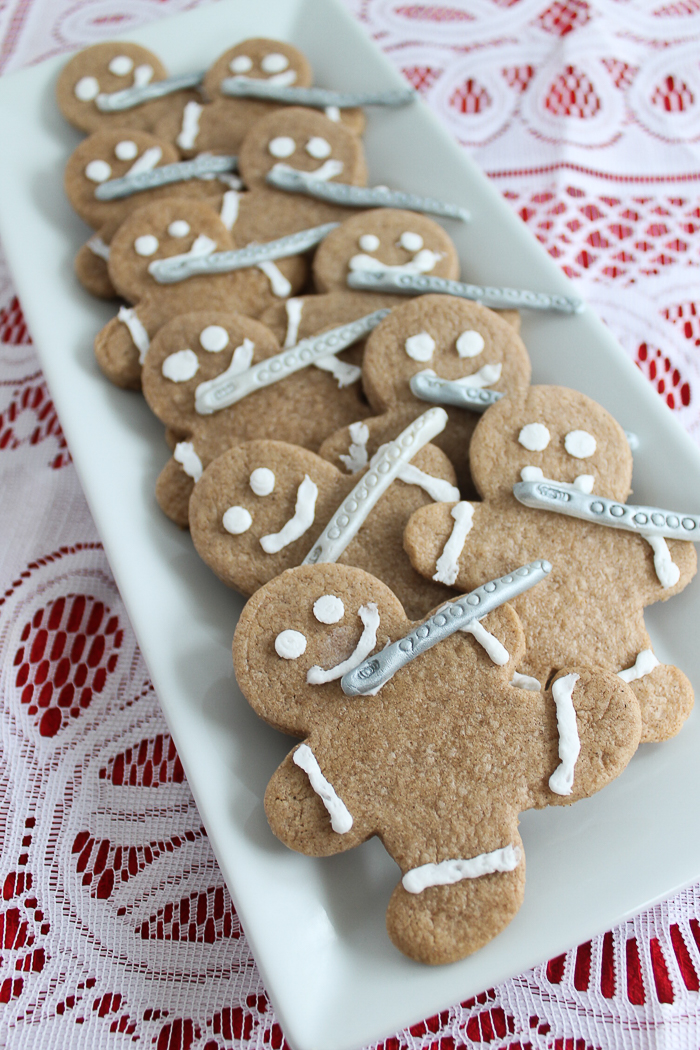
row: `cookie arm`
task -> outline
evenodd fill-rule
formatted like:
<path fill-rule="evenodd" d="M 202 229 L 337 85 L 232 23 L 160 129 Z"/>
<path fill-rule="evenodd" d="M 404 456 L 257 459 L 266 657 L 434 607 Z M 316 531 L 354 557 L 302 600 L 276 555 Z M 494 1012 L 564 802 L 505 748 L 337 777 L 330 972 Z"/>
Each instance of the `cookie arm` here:
<path fill-rule="evenodd" d="M 419 509 L 410 518 L 404 533 L 404 547 L 414 568 L 424 577 L 444 583 L 461 591 L 467 591 L 485 580 L 496 577 L 522 563 L 520 553 L 513 545 L 512 538 L 499 535 L 502 530 L 496 510 L 486 503 L 472 503 L 464 501 L 458 503 L 434 503 Z"/>

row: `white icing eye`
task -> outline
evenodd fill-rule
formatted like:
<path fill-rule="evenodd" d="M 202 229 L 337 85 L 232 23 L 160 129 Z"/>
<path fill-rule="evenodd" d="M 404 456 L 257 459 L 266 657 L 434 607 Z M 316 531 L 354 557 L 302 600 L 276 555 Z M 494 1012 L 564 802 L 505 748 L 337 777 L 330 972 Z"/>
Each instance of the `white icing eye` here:
<path fill-rule="evenodd" d="M 238 535 L 247 531 L 252 526 L 252 516 L 243 506 L 232 506 L 227 509 L 222 518 L 222 523 L 225 530 L 232 535 Z"/>
<path fill-rule="evenodd" d="M 272 74 L 281 72 L 289 67 L 289 59 L 284 55 L 280 53 L 271 53 L 264 56 L 261 62 L 261 68 L 264 72 Z"/>
<path fill-rule="evenodd" d="M 422 236 L 416 232 L 406 231 L 401 234 L 399 239 L 399 243 L 406 251 L 417 252 L 422 248 L 424 243 Z"/>
<path fill-rule="evenodd" d="M 431 360 L 436 347 L 434 339 L 426 332 L 420 332 L 406 339 L 405 344 L 405 351 L 409 357 L 418 362 L 426 362 Z"/>
<path fill-rule="evenodd" d="M 576 430 L 568 433 L 565 437 L 564 442 L 566 451 L 572 456 L 579 459 L 588 458 L 594 454 L 596 450 L 597 444 L 594 436 L 587 432 L 582 430 Z"/>
<path fill-rule="evenodd" d="M 313 136 L 307 143 L 305 148 L 307 153 L 315 159 L 323 159 L 328 157 L 332 153 L 332 148 L 329 142 L 324 138 L 317 136 Z"/>
<path fill-rule="evenodd" d="M 138 154 L 138 148 L 135 142 L 131 140 L 122 140 L 115 147 L 115 155 L 119 160 L 126 161 L 134 159 Z"/>
<path fill-rule="evenodd" d="M 278 634 L 275 640 L 275 650 L 280 657 L 284 659 L 291 660 L 299 658 L 305 652 L 307 645 L 307 641 L 304 635 L 300 632 L 289 629 Z"/>
<path fill-rule="evenodd" d="M 168 356 L 163 362 L 161 371 L 164 377 L 174 382 L 185 382 L 194 377 L 199 368 L 199 361 L 196 354 L 189 348 L 174 353 Z"/>
<path fill-rule="evenodd" d="M 202 330 L 199 337 L 200 343 L 203 349 L 208 352 L 215 353 L 223 351 L 229 343 L 229 336 L 227 330 L 223 327 L 219 325 L 209 325 Z"/>
<path fill-rule="evenodd" d="M 274 489 L 276 480 L 274 472 L 268 468 L 256 468 L 250 475 L 249 483 L 252 491 L 259 496 L 265 496 L 271 494 Z"/>
<path fill-rule="evenodd" d="M 361 235 L 358 241 L 358 245 L 363 251 L 370 252 L 376 251 L 380 245 L 380 239 L 375 235 L 370 233 Z"/>
<path fill-rule="evenodd" d="M 137 254 L 144 257 L 152 255 L 158 250 L 159 244 L 158 240 L 153 234 L 146 234 L 137 238 L 134 243 L 134 248 Z"/>
<path fill-rule="evenodd" d="M 253 62 L 249 56 L 241 54 L 234 57 L 229 64 L 229 68 L 233 73 L 240 74 L 246 73 L 252 68 Z"/>
<path fill-rule="evenodd" d="M 133 60 L 129 57 L 125 55 L 120 55 L 114 57 L 109 63 L 108 68 L 111 73 L 118 76 L 125 76 L 129 74 L 133 68 L 134 64 Z"/>
<path fill-rule="evenodd" d="M 187 236 L 190 231 L 190 225 L 184 220 L 174 220 L 168 227 L 167 231 L 170 236 L 177 238 L 181 238 Z"/>
<path fill-rule="evenodd" d="M 526 482 L 539 480 L 544 477 L 542 469 L 538 466 L 527 465 L 521 469 L 521 481 Z"/>
<path fill-rule="evenodd" d="M 104 160 L 97 159 L 88 163 L 85 169 L 85 174 L 88 179 L 99 184 L 106 181 L 111 177 L 111 166 Z"/>
<path fill-rule="evenodd" d="M 339 622 L 343 617 L 345 613 L 344 605 L 341 599 L 334 595 L 326 594 L 315 601 L 313 608 L 313 614 L 318 621 L 325 624 L 333 624 Z"/>
<path fill-rule="evenodd" d="M 456 342 L 456 348 L 458 353 L 461 358 L 471 358 L 476 356 L 483 351 L 485 344 L 484 340 L 480 333 L 472 330 L 466 330 L 460 334 Z"/>
<path fill-rule="evenodd" d="M 75 84 L 74 93 L 78 100 L 85 102 L 94 100 L 98 95 L 100 90 L 98 80 L 93 76 L 84 76 Z"/>
<path fill-rule="evenodd" d="M 550 433 L 547 427 L 540 423 L 531 423 L 524 426 L 521 430 L 519 434 L 518 440 L 521 445 L 530 451 L 542 451 L 547 448 L 550 441 Z"/>
<path fill-rule="evenodd" d="M 296 146 L 294 139 L 287 136 L 278 136 L 270 141 L 268 148 L 269 153 L 276 158 L 285 158 L 290 156 L 295 152 Z"/>

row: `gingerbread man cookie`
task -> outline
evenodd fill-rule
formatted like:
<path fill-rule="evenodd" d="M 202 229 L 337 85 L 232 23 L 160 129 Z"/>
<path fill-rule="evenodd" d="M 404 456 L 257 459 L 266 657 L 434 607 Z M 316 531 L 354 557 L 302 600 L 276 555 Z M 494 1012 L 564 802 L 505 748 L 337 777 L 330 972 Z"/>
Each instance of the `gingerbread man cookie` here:
<path fill-rule="evenodd" d="M 423 574 L 463 590 L 485 576 L 497 575 L 534 556 L 549 558 L 555 568 L 538 590 L 513 600 L 525 632 L 527 650 L 517 669 L 531 678 L 534 688 L 546 684 L 552 674 L 570 663 L 603 668 L 623 675 L 637 695 L 642 712 L 644 741 L 662 740 L 677 733 L 693 707 L 693 687 L 676 666 L 658 664 L 644 622 L 644 607 L 680 592 L 696 572 L 696 555 L 692 543 L 665 540 L 660 562 L 673 562 L 673 577 L 662 583 L 655 566 L 659 556 L 643 537 L 520 504 L 512 493 L 515 483 L 544 478 L 623 503 L 631 490 L 632 458 L 625 434 L 610 414 L 584 394 L 561 387 L 536 385 L 524 395 L 506 397 L 488 410 L 476 428 L 470 449 L 471 473 L 483 503 L 434 504 L 415 513 L 405 533 L 405 547 L 415 567 Z"/>
<path fill-rule="evenodd" d="M 615 675 L 573 667 L 562 673 L 545 693 L 528 692 L 509 684 L 524 651 L 524 633 L 511 606 L 500 606 L 478 622 L 466 598 L 445 606 L 423 626 L 409 621 L 392 591 L 358 567 L 321 565 L 290 569 L 256 592 L 241 614 L 233 645 L 236 680 L 251 705 L 270 725 L 303 739 L 275 772 L 265 794 L 265 810 L 272 830 L 288 847 L 313 856 L 330 856 L 378 835 L 403 874 L 387 908 L 387 929 L 396 946 L 414 959 L 431 964 L 452 962 L 479 949 L 505 927 L 523 900 L 525 865 L 517 815 L 525 809 L 570 803 L 593 794 L 623 770 L 637 747 L 640 733 L 639 707 L 631 690 Z M 377 669 L 390 659 L 399 661 L 394 676 L 374 686 Z M 470 597 L 482 601 L 504 584 L 494 580 Z"/>
<path fill-rule="evenodd" d="M 191 254 L 200 255 L 242 247 L 230 227 L 230 204 L 234 213 L 238 202 L 236 190 L 224 194 L 220 215 L 205 201 L 168 198 L 144 206 L 129 215 L 112 239 L 108 265 L 110 278 L 117 292 L 134 306 L 121 308 L 117 316 L 102 329 L 95 340 L 95 354 L 102 370 L 117 385 L 136 389 L 140 387 L 141 366 L 151 338 L 163 324 L 178 314 L 202 308 L 232 310 L 251 316 L 257 316 L 277 298 L 284 298 L 300 288 L 305 278 L 306 266 L 303 257 L 292 256 L 271 264 L 218 274 L 195 276 L 174 284 L 160 284 L 152 275 L 150 268 L 155 260 Z"/>

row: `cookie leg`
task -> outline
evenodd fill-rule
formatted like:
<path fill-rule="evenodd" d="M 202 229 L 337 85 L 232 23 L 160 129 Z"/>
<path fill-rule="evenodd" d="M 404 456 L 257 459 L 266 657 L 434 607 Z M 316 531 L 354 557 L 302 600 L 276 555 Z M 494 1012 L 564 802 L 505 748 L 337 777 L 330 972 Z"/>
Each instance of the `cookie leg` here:
<path fill-rule="evenodd" d="M 189 528 L 189 502 L 195 483 L 194 479 L 187 474 L 182 464 L 173 457 L 166 463 L 156 482 L 156 499 L 161 509 L 175 524 L 184 529 Z"/>
<path fill-rule="evenodd" d="M 672 737 L 678 733 L 691 712 L 694 701 L 693 687 L 685 675 L 676 666 L 660 664 L 642 677 L 629 684 L 638 699 L 642 716 L 642 742 L 658 742 Z"/>
<path fill-rule="evenodd" d="M 117 298 L 117 294 L 109 276 L 106 258 L 97 254 L 87 242 L 79 250 L 76 256 L 74 266 L 76 275 L 80 283 L 86 291 L 97 298 L 106 299 L 112 299 Z"/>
<path fill-rule="evenodd" d="M 106 324 L 96 337 L 94 347 L 95 355 L 100 368 L 110 381 L 121 388 L 141 390 L 141 373 L 140 352 L 134 342 L 129 327 L 116 316 Z"/>

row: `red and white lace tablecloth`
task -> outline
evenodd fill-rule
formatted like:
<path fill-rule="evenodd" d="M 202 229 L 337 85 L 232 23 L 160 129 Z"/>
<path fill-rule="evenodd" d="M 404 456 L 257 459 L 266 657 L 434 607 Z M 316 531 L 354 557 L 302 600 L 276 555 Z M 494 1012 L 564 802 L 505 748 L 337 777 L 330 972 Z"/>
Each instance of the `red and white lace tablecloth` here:
<path fill-rule="evenodd" d="M 4 262 L 0 256 L 0 826 L 0 1046 L 41 1050 L 151 1046 L 159 1050 L 248 1050 L 285 1045 L 213 855 L 96 534 Z M 682 424 L 700 439 L 700 0 L 346 0 L 349 9 L 498 186 L 507 200 L 607 323 Z M 557 1050 L 699 1046 L 700 1040 L 700 884 L 586 944 L 384 1041 L 385 1050 L 450 1050 L 465 1046 Z M 6 72 L 196 5 L 188 0 L 7 0 L 0 7 L 0 70 Z"/>

